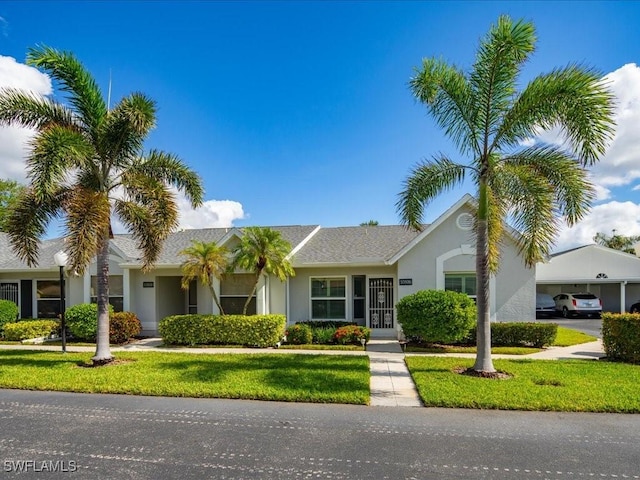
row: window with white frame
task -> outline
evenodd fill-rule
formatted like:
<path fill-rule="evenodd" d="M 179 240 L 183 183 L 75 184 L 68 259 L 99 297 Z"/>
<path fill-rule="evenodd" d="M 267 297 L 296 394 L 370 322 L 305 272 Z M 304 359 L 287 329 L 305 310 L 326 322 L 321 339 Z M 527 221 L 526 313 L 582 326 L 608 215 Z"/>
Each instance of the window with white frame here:
<path fill-rule="evenodd" d="M 123 311 L 123 275 L 109 275 L 109 303 L 112 305 L 115 312 L 119 312 Z M 90 289 L 91 303 L 97 303 L 97 276 L 91 276 L 91 284 Z"/>
<path fill-rule="evenodd" d="M 346 320 L 346 281 L 345 277 L 313 277 L 311 280 L 311 290 L 310 294 L 311 300 L 311 315 L 314 320 Z"/>
<path fill-rule="evenodd" d="M 445 290 L 448 290 L 463 293 L 475 298 L 477 292 L 476 281 L 476 277 L 475 273 L 445 273 Z"/>
<path fill-rule="evenodd" d="M 57 318 L 60 313 L 60 293 L 61 293 L 59 280 L 36 280 L 37 308 L 37 318 L 45 318 L 50 319 Z"/>
<path fill-rule="evenodd" d="M 248 297 L 252 290 L 255 282 L 255 276 L 252 274 L 230 274 L 225 276 L 221 279 L 220 286 L 220 302 L 225 314 L 242 314 L 244 306 Z M 255 315 L 257 311 L 256 306 L 256 295 L 254 293 L 248 306 L 247 311 L 247 315 Z"/>

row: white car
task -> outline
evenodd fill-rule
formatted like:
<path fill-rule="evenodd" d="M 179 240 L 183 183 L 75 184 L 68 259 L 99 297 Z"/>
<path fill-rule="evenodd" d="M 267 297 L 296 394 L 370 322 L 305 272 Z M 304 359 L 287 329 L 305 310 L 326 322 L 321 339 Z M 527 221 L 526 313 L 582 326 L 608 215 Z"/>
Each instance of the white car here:
<path fill-rule="evenodd" d="M 599 318 L 602 312 L 602 302 L 596 295 L 589 293 L 560 293 L 554 297 L 556 311 L 560 312 L 565 317 L 583 315 L 589 317 L 595 316 L 594 317 Z"/>

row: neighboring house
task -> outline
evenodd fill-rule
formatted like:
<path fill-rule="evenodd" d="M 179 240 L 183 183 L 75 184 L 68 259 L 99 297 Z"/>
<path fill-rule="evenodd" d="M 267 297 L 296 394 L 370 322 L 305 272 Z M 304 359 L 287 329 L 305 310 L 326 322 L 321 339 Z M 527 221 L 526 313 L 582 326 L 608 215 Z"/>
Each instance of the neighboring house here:
<path fill-rule="evenodd" d="M 640 258 L 632 254 L 594 244 L 576 248 L 552 255 L 548 262 L 538 264 L 536 268 L 536 276 L 537 292 L 542 293 L 547 293 L 553 296 L 561 292 L 571 293 L 580 292 L 589 292 L 598 296 L 602 301 L 604 311 L 615 312 L 626 312 L 632 304 L 640 300 Z"/>
<path fill-rule="evenodd" d="M 446 289 L 464 292 L 472 296 L 476 293 L 474 240 L 472 231 L 474 199 L 468 194 L 421 232 L 414 232 L 402 226 L 370 226 L 323 228 L 317 225 L 275 227 L 292 246 L 290 256 L 297 275 L 284 282 L 268 276 L 262 278 L 249 308 L 250 313 L 285 313 L 289 323 L 306 320 L 347 320 L 371 327 L 373 336 L 397 336 L 399 329 L 396 318 L 395 305 L 400 298 L 423 289 Z M 110 300 L 116 310 L 134 311 L 141 320 L 144 334 L 157 333 L 158 321 L 168 315 L 191 313 L 218 313 L 207 288 L 193 281 L 187 292 L 181 289 L 180 251 L 189 246 L 192 239 L 215 242 L 232 249 L 243 234 L 241 228 L 215 228 L 183 231 L 170 235 L 154 269 L 146 273 L 141 272 L 140 253 L 129 235 L 118 235 L 111 241 L 110 262 Z M 43 241 L 39 267 L 30 269 L 12 255 L 4 235 L 0 235 L 0 296 L 14 300 L 20 307 L 22 317 L 53 317 L 58 314 L 60 294 L 58 270 L 53 261 L 54 254 L 65 247 L 60 239 Z M 529 320 L 535 318 L 535 270 L 525 268 L 512 239 L 506 239 L 500 272 L 491 279 L 491 311 L 493 321 Z M 240 313 L 252 285 L 253 275 L 237 271 L 214 285 L 226 313 Z M 69 305 L 95 300 L 96 272 L 94 262 L 83 277 L 69 276 L 65 295 Z"/>

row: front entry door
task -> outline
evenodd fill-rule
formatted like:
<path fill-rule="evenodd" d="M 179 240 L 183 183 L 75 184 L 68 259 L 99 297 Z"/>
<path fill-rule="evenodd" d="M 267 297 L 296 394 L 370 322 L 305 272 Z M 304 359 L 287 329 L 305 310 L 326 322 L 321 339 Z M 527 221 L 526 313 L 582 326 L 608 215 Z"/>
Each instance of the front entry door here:
<path fill-rule="evenodd" d="M 394 302 L 393 287 L 394 283 L 392 278 L 371 278 L 369 281 L 369 315 L 371 328 L 394 328 Z"/>

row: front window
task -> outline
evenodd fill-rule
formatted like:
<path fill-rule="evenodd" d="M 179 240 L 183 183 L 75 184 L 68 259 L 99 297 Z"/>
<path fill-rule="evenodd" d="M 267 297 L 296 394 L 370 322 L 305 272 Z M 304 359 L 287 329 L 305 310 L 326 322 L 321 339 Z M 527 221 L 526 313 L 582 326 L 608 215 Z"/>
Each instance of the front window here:
<path fill-rule="evenodd" d="M 451 274 L 445 274 L 445 290 L 448 290 L 466 294 L 472 297 L 475 297 L 477 293 L 476 280 L 476 275 L 467 273 L 453 273 Z"/>
<path fill-rule="evenodd" d="M 223 277 L 220 284 L 220 302 L 225 314 L 242 314 L 245 303 L 255 284 L 255 276 L 251 274 L 231 274 Z M 247 315 L 256 315 L 256 295 L 254 293 L 248 306 L 247 311 Z"/>
<path fill-rule="evenodd" d="M 109 303 L 112 305 L 115 312 L 123 312 L 123 275 L 109 275 Z M 91 276 L 91 303 L 97 303 L 97 276 Z"/>
<path fill-rule="evenodd" d="M 324 277 L 322 278 L 311 278 L 311 313 L 312 319 L 325 320 L 346 320 L 346 282 L 344 277 Z"/>
<path fill-rule="evenodd" d="M 39 280 L 36 282 L 37 298 L 37 317 L 50 319 L 57 318 L 60 313 L 60 282 L 57 280 Z"/>

